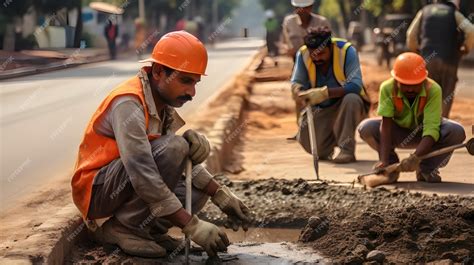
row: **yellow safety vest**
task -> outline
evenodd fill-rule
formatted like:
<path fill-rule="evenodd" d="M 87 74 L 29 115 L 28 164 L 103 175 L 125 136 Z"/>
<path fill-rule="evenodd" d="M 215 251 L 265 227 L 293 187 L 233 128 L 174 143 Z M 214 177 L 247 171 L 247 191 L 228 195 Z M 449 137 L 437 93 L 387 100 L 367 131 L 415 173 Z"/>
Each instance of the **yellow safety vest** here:
<path fill-rule="evenodd" d="M 338 38 L 331 38 L 333 55 L 333 71 L 337 82 L 342 86 L 346 83 L 347 78 L 344 69 L 346 56 L 348 48 L 353 44 L 344 39 Z M 303 59 L 310 81 L 312 87 L 316 87 L 317 82 L 316 79 L 316 66 L 311 58 L 310 52 L 305 44 L 299 50 L 302 55 Z M 364 87 L 361 88 L 360 95 L 365 102 L 370 102 Z"/>

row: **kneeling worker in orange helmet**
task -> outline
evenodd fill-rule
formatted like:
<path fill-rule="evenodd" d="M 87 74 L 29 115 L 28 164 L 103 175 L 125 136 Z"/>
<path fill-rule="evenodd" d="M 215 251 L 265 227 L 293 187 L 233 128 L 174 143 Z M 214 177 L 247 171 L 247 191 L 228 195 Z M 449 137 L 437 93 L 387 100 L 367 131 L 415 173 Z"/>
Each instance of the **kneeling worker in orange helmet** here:
<path fill-rule="evenodd" d="M 117 245 L 128 254 L 146 257 L 162 257 L 171 252 L 179 252 L 181 242 L 166 235 L 171 226 L 177 226 L 196 243 L 204 248 L 209 255 L 216 255 L 218 251 L 225 251 L 229 243 L 226 234 L 213 224 L 201 220 L 184 209 L 185 191 L 183 173 L 188 157 L 193 163 L 192 179 L 193 183 L 192 200 L 192 213 L 198 213 L 209 199 L 228 215 L 230 223 L 236 231 L 241 226 L 246 229 L 250 220 L 250 210 L 227 187 L 221 186 L 213 180 L 212 175 L 200 164 L 209 156 L 210 146 L 206 137 L 193 130 L 188 130 L 181 136 L 174 134 L 185 123 L 173 109 L 192 99 L 196 92 L 195 87 L 205 73 L 208 57 L 204 45 L 195 37 L 184 31 L 176 31 L 164 35 L 155 46 L 151 58 L 142 61 L 153 65 L 141 68 L 137 75 L 115 88 L 103 101 L 94 114 L 88 125 L 80 147 L 72 183 L 73 200 L 81 212 L 88 225 L 100 242 Z M 111 217 L 98 229 L 94 220 Z"/>
<path fill-rule="evenodd" d="M 400 172 L 416 172 L 416 181 L 437 182 L 442 182 L 439 173 L 439 169 L 447 164 L 452 153 L 445 154 L 420 161 L 419 157 L 432 151 L 463 142 L 466 136 L 463 127 L 459 124 L 451 120 L 442 117 L 442 88 L 434 81 L 429 79 L 424 60 L 420 55 L 413 53 L 403 53 L 397 57 L 392 70 L 392 78 L 381 83 L 378 111 L 379 118 L 367 119 L 360 124 L 358 130 L 362 139 L 368 143 L 371 147 L 379 153 L 379 161 L 375 167 L 380 168 L 399 162 L 398 156 L 395 152 L 395 148 L 416 149 L 409 157 L 402 160 L 396 172 L 386 172 L 387 182 L 395 182 L 398 178 Z"/>

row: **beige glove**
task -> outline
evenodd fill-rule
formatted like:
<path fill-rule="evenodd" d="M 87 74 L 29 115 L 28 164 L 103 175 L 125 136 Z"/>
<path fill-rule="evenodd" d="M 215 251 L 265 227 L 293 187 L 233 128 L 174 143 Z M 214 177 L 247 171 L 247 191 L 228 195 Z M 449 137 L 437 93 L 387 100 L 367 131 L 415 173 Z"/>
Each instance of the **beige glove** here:
<path fill-rule="evenodd" d="M 236 232 L 240 226 L 247 232 L 249 224 L 252 220 L 250 210 L 236 195 L 231 192 L 229 188 L 225 186 L 221 186 L 216 192 L 214 196 L 211 199 L 212 202 L 222 210 L 222 212 L 227 213 L 228 219 L 226 223 L 226 227 L 231 228 Z"/>
<path fill-rule="evenodd" d="M 299 92 L 301 92 L 301 90 L 302 86 L 300 84 L 296 83 L 295 83 L 291 85 L 291 89 L 292 97 L 294 100 L 298 100 L 299 99 L 298 96 Z"/>
<path fill-rule="evenodd" d="M 310 103 L 311 105 L 315 105 L 320 103 L 328 99 L 329 97 L 327 85 L 323 87 L 319 88 L 312 88 L 308 90 L 298 93 L 298 97 L 303 100 Z"/>
<path fill-rule="evenodd" d="M 195 214 L 191 220 L 182 230 L 185 235 L 190 237 L 191 240 L 196 243 L 200 246 L 204 248 L 208 255 L 209 256 L 216 256 L 218 251 L 226 251 L 230 243 L 228 239 L 226 234 L 215 225 L 211 223 L 200 220 Z"/>
<path fill-rule="evenodd" d="M 204 162 L 209 155 L 210 151 L 210 145 L 207 139 L 204 135 L 200 134 L 195 131 L 190 129 L 186 131 L 183 135 L 184 138 L 189 142 L 190 146 L 190 150 L 189 154 L 190 158 L 195 165 Z"/>
<path fill-rule="evenodd" d="M 400 172 L 411 172 L 416 171 L 419 167 L 421 160 L 415 154 L 411 154 L 409 157 L 404 159 L 400 162 L 399 167 Z"/>

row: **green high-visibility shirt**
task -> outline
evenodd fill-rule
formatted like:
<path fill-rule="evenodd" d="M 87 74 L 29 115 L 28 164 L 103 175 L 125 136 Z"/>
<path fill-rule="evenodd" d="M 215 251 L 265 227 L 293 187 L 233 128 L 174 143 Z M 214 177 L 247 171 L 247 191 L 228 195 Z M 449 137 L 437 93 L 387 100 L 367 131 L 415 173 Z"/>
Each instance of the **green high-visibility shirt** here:
<path fill-rule="evenodd" d="M 395 82 L 393 78 L 392 78 L 383 82 L 380 87 L 378 113 L 379 116 L 392 118 L 397 125 L 401 127 L 413 130 L 419 126 L 423 126 L 423 131 L 422 136 L 431 136 L 436 141 L 438 141 L 440 134 L 441 115 L 442 111 L 442 90 L 440 85 L 430 79 L 433 82 L 429 91 L 423 113 L 417 114 L 420 97 L 426 96 L 426 89 L 424 84 L 412 105 L 399 88 L 398 91 L 398 96 L 403 98 L 403 110 L 399 113 L 396 109 L 392 97 L 392 93 Z"/>

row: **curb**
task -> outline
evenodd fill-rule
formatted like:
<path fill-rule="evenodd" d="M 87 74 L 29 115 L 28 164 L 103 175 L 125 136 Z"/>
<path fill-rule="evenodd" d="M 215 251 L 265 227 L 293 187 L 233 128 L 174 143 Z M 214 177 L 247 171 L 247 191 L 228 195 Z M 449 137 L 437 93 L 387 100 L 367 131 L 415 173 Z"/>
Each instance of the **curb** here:
<path fill-rule="evenodd" d="M 40 68 L 30 67 L 26 67 L 18 69 L 12 70 L 7 70 L 0 74 L 0 80 L 3 80 L 20 77 L 27 76 L 44 73 L 59 70 L 71 68 L 87 64 L 95 63 L 100 62 L 107 61 L 110 59 L 106 54 L 97 56 L 81 60 L 80 62 L 74 62 L 68 63 L 66 59 L 65 62 L 52 63 Z"/>
<path fill-rule="evenodd" d="M 241 132 L 245 129 L 246 125 L 243 121 L 244 110 L 248 103 L 248 98 L 250 94 L 251 85 L 255 80 L 255 71 L 261 67 L 266 53 L 261 49 L 254 57 L 249 64 L 245 67 L 243 72 L 235 77 L 233 81 L 228 84 L 223 90 L 224 91 L 232 89 L 236 91 L 229 99 L 227 104 L 228 108 L 228 111 L 220 116 L 215 123 L 212 129 L 208 132 L 207 137 L 211 144 L 212 148 L 211 152 L 206 161 L 206 167 L 211 174 L 221 173 L 225 166 L 225 157 L 232 156 L 233 148 L 236 144 Z"/>
<path fill-rule="evenodd" d="M 37 232 L 22 241 L 18 241 L 15 245 L 15 250 L 11 251 L 6 255 L 0 259 L 0 264 L 63 264 L 66 256 L 70 251 L 76 242 L 85 238 L 86 234 L 85 226 L 79 213 L 74 204 L 71 203 L 61 209 L 51 218 L 39 226 L 31 229 Z"/>
<path fill-rule="evenodd" d="M 65 259 L 76 243 L 87 238 L 87 229 L 78 210 L 72 202 L 62 208 L 52 217 L 38 227 L 30 228 L 36 232 L 24 240 L 16 242 L 14 250 L 10 251 L 4 257 L 0 257 L 0 264 L 64 264 Z M 250 93 L 250 85 L 254 79 L 253 72 L 261 66 L 265 54 L 260 50 L 251 60 L 241 73 L 236 76 L 223 90 L 234 89 L 240 86 L 240 91 L 233 94 L 229 99 L 229 112 L 221 115 L 211 130 L 208 137 L 213 147 L 213 149 L 206 163 L 208 169 L 212 172 L 221 172 L 224 165 L 224 156 L 231 154 L 232 149 L 235 144 L 239 134 L 246 124 L 242 124 L 243 110 L 247 103 L 247 97 Z"/>

